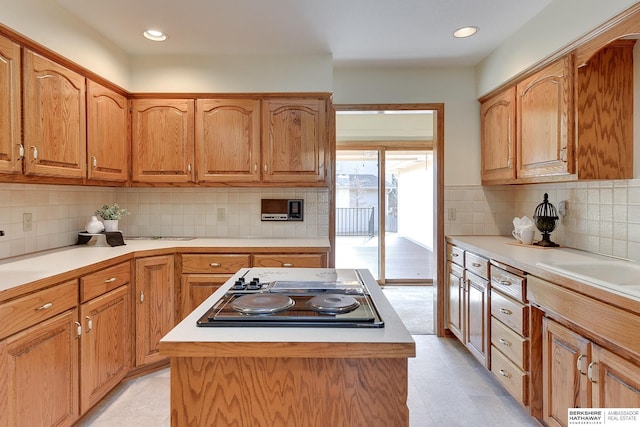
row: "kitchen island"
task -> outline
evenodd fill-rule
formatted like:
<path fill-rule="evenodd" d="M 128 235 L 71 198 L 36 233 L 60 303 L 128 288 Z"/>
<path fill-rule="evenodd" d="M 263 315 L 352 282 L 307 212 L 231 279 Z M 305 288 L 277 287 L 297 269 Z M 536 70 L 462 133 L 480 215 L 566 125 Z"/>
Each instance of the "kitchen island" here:
<path fill-rule="evenodd" d="M 368 270 L 359 271 L 385 324 L 383 328 L 279 327 L 197 327 L 196 322 L 247 270 L 242 269 L 188 316 L 160 341 L 160 352 L 171 359 L 171 420 L 173 426 L 193 425 L 280 426 L 409 426 L 409 414 L 407 405 L 408 375 L 408 357 L 415 357 L 415 343 Z M 286 269 L 286 280 L 295 280 L 299 277 L 307 277 L 311 269 Z"/>

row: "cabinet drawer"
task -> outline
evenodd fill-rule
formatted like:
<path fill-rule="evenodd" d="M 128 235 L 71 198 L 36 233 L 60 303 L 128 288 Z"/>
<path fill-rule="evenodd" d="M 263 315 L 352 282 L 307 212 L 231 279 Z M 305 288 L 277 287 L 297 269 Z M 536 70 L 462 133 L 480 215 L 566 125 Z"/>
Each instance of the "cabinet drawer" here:
<path fill-rule="evenodd" d="M 250 267 L 250 256 L 247 254 L 184 254 L 182 257 L 182 273 L 228 273 L 233 274 L 242 268 Z"/>
<path fill-rule="evenodd" d="M 492 288 L 497 289 L 506 294 L 511 296 L 517 300 L 524 302 L 526 294 L 525 285 L 526 281 L 525 278 L 507 271 L 494 265 L 490 265 L 490 273 Z"/>
<path fill-rule="evenodd" d="M 464 250 L 451 244 L 447 244 L 447 259 L 452 262 L 460 266 L 464 267 Z"/>
<path fill-rule="evenodd" d="M 528 406 L 528 375 L 506 358 L 502 353 L 492 346 L 491 351 L 491 370 L 497 379 L 510 394 L 524 406 Z"/>
<path fill-rule="evenodd" d="M 298 254 L 300 255 L 253 255 L 253 267 L 287 267 L 291 268 L 295 267 L 308 268 L 319 268 L 326 267 L 325 262 L 325 256 L 320 254 L 312 254 L 304 255 Z"/>
<path fill-rule="evenodd" d="M 489 264 L 487 259 L 481 257 L 469 252 L 465 252 L 464 260 L 465 268 L 480 276 L 485 279 L 489 279 Z"/>
<path fill-rule="evenodd" d="M 3 338 L 77 306 L 78 295 L 77 292 L 77 280 L 73 280 L 36 292 L 32 294 L 9 301 L 0 305 L 0 338 Z"/>
<path fill-rule="evenodd" d="M 130 282 L 131 278 L 131 270 L 129 261 L 85 276 L 80 279 L 81 298 L 81 302 L 85 302 L 119 287 Z"/>
<path fill-rule="evenodd" d="M 495 317 L 491 317 L 491 344 L 502 353 L 523 371 L 528 371 L 529 349 L 529 340 L 521 336 L 499 321 Z"/>
<path fill-rule="evenodd" d="M 528 337 L 528 325 L 529 321 L 528 314 L 529 307 L 510 298 L 505 296 L 494 290 L 491 291 L 491 314 L 504 324 L 519 334 L 524 337 Z"/>

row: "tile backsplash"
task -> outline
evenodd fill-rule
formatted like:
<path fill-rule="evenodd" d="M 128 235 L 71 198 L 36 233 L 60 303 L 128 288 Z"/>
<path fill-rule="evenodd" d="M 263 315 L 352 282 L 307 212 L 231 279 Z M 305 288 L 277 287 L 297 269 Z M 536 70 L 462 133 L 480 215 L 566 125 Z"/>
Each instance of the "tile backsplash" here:
<path fill-rule="evenodd" d="M 187 236 L 210 237 L 327 237 L 329 228 L 328 190 L 321 188 L 258 189 L 254 188 L 117 188 L 56 185 L 0 184 L 0 229 L 6 233 L 0 237 L 0 259 L 76 244 L 78 232 L 83 230 L 92 213 L 104 204 L 118 203 L 132 213 L 120 221 L 119 226 L 125 236 Z M 291 198 L 304 199 L 304 222 L 261 222 L 260 217 L 260 198 Z M 31 231 L 23 231 L 23 216 L 26 212 L 32 214 Z"/>
<path fill-rule="evenodd" d="M 576 182 L 502 186 L 450 186 L 445 188 L 445 234 L 460 235 L 501 235 L 510 236 L 513 228 L 512 221 L 515 216 L 521 217 L 526 215 L 532 219 L 537 205 L 542 202 L 544 193 L 549 193 L 549 200 L 558 211 L 560 201 L 567 201 L 567 215 L 559 221 L 555 231 L 551 235 L 551 240 L 563 246 L 640 261 L 640 179 L 625 180 Z M 537 233 L 537 239 L 541 236 Z"/>

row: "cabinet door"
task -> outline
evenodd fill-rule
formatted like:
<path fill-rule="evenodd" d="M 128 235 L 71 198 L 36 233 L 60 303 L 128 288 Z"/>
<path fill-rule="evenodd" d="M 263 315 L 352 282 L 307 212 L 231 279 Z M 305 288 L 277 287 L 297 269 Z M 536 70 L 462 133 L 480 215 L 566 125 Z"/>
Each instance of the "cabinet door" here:
<path fill-rule="evenodd" d="M 463 326 L 464 324 L 464 275 L 462 269 L 449 262 L 447 263 L 448 277 L 447 322 L 449 330 L 462 342 L 464 342 Z"/>
<path fill-rule="evenodd" d="M 133 182 L 161 183 L 178 183 L 189 182 L 193 181 L 194 145 L 194 101 L 190 99 L 133 99 L 132 104 L 132 178 Z"/>
<path fill-rule="evenodd" d="M 568 56 L 550 65 L 517 85 L 517 154 L 517 178 L 534 178 L 548 176 L 568 175 L 574 172 L 574 115 L 573 111 L 574 97 L 573 56 Z"/>
<path fill-rule="evenodd" d="M 586 375 L 588 363 L 591 358 L 591 346 L 588 340 L 553 321 L 547 318 L 543 318 L 543 419 L 548 426 L 568 426 L 568 408 L 583 408 L 590 407 L 591 399 L 591 389 Z"/>
<path fill-rule="evenodd" d="M 0 388 L 0 426 L 70 426 L 79 418 L 78 403 L 78 341 L 77 310 L 70 310 L 0 342 Z"/>
<path fill-rule="evenodd" d="M 0 173 L 7 173 L 18 174 L 22 172 L 22 158 L 21 151 L 22 147 L 21 112 L 20 54 L 20 46 L 5 38 L 0 36 L 0 91 L 3 95 L 0 99 Z"/>
<path fill-rule="evenodd" d="M 24 134 L 25 156 L 24 168 L 27 175 L 75 178 L 85 178 L 86 174 L 85 78 L 84 77 L 30 51 L 24 50 Z"/>
<path fill-rule="evenodd" d="M 129 370 L 131 362 L 131 334 L 129 286 L 123 286 L 81 305 L 80 317 L 83 325 L 83 332 L 81 340 L 80 385 L 80 405 L 81 413 L 85 413 L 123 379 Z"/>
<path fill-rule="evenodd" d="M 466 331 L 465 344 L 472 354 L 486 367 L 488 366 L 488 345 L 489 341 L 488 328 L 489 317 L 488 282 L 476 275 L 467 272 L 466 303 Z"/>
<path fill-rule="evenodd" d="M 592 407 L 599 408 L 640 408 L 640 367 L 603 348 L 593 344 L 592 361 L 589 367 L 589 375 L 592 382 Z"/>
<path fill-rule="evenodd" d="M 127 101 L 125 97 L 92 81 L 87 81 L 87 123 L 88 179 L 125 182 L 128 178 L 129 163 L 128 124 L 128 112 Z"/>
<path fill-rule="evenodd" d="M 182 301 L 181 318 L 185 317 L 189 314 L 224 284 L 232 275 L 230 274 L 182 274 L 181 293 Z"/>
<path fill-rule="evenodd" d="M 482 103 L 481 108 L 481 177 L 483 184 L 498 181 L 514 180 L 516 176 L 515 158 L 516 126 L 515 117 L 516 109 L 515 86 L 506 90 Z"/>
<path fill-rule="evenodd" d="M 327 112 L 327 102 L 323 99 L 284 99 L 282 100 L 267 100 L 263 102 L 262 137 L 263 149 L 262 153 L 263 167 L 263 181 L 267 182 L 316 183 L 323 183 L 325 179 L 325 157 L 328 153 Z"/>
<path fill-rule="evenodd" d="M 196 182 L 256 182 L 260 180 L 260 101 L 248 99 L 198 99 L 196 113 Z"/>
<path fill-rule="evenodd" d="M 136 322 L 136 367 L 163 359 L 159 353 L 159 340 L 175 326 L 174 318 L 175 307 L 174 286 L 174 260 L 172 255 L 143 258 L 136 260 L 136 297 L 135 312 Z"/>

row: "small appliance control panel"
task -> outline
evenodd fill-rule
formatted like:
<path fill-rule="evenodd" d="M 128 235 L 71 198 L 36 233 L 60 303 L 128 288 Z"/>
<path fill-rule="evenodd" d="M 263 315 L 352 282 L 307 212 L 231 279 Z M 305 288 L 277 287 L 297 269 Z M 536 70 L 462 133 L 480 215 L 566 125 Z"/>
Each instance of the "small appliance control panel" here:
<path fill-rule="evenodd" d="M 261 199 L 261 221 L 303 221 L 303 211 L 304 199 Z"/>

